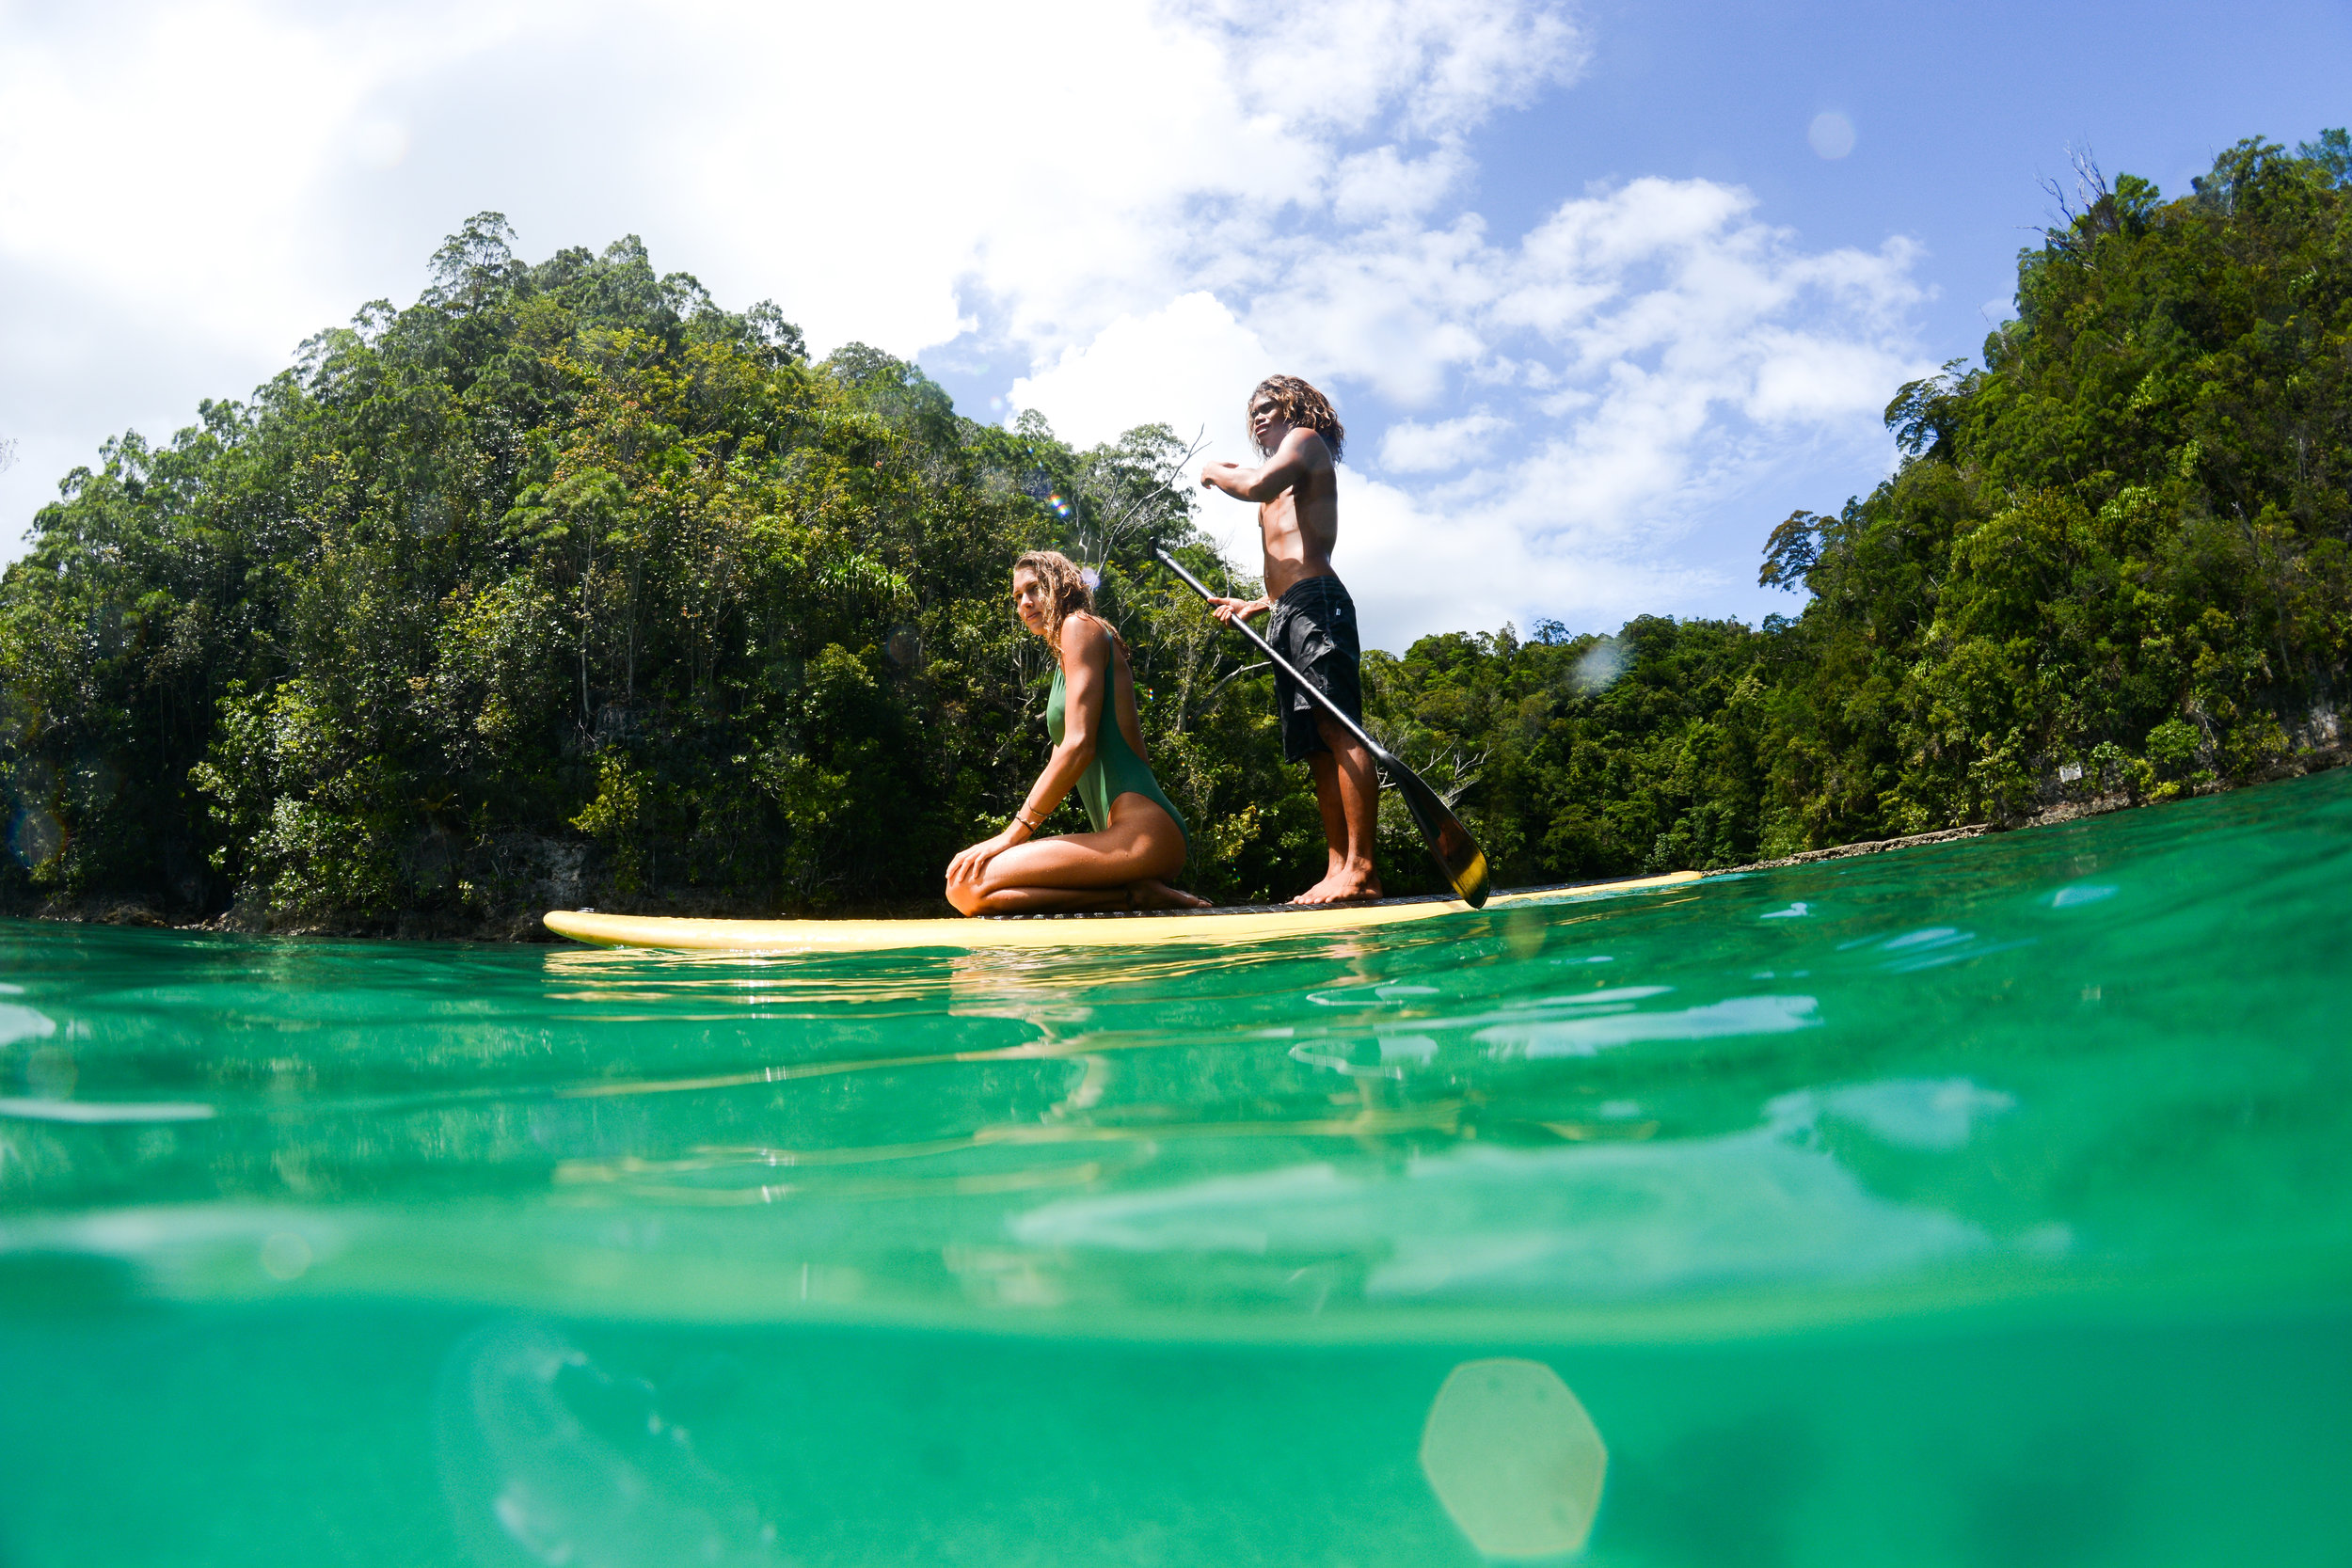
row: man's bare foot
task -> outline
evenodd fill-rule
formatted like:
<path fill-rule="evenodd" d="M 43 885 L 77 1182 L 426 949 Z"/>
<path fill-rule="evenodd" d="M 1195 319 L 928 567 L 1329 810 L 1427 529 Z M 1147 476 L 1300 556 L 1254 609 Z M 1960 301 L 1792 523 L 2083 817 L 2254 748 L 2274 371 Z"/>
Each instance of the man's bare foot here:
<path fill-rule="evenodd" d="M 1350 871 L 1343 868 L 1329 874 L 1322 880 L 1291 901 L 1295 904 L 1311 905 L 1377 898 L 1383 895 L 1380 881 L 1371 870 Z"/>
<path fill-rule="evenodd" d="M 1172 887 L 1158 879 L 1147 879 L 1130 885 L 1129 889 L 1134 908 L 1140 910 L 1191 909 L 1210 907 L 1207 899 Z"/>

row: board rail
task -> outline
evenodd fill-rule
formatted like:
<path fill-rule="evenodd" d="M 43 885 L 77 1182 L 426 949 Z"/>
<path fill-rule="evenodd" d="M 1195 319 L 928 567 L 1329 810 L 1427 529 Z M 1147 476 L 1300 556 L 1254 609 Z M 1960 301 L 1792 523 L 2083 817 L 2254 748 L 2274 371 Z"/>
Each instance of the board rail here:
<path fill-rule="evenodd" d="M 1081 947 L 1219 944 L 1369 929 L 1452 915 L 1494 914 L 1619 894 L 1645 892 L 1696 881 L 1700 872 L 1678 872 L 1642 878 L 1554 885 L 1496 893 L 1480 912 L 1449 895 L 1414 895 L 1322 906 L 1258 905 L 1150 911 L 1113 911 L 1024 916 L 845 920 L 727 920 L 605 913 L 590 910 L 550 911 L 542 918 L 548 929 L 570 940 L 601 947 L 756 955 L 908 950 L 1045 950 Z"/>

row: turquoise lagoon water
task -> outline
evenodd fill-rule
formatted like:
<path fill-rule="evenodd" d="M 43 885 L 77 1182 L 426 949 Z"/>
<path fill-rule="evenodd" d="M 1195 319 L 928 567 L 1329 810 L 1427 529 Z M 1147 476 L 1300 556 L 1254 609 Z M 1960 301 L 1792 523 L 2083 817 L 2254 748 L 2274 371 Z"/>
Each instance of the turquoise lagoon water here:
<path fill-rule="evenodd" d="M 2352 1563 L 2352 1035 L 2346 1021 L 2352 773 L 2068 826 L 1526 911 L 1200 953 L 684 959 L 559 948 L 275 942 L 10 923 L 0 940 L 0 1564 L 1448 1564 L 1534 1556 L 1601 1564 Z"/>

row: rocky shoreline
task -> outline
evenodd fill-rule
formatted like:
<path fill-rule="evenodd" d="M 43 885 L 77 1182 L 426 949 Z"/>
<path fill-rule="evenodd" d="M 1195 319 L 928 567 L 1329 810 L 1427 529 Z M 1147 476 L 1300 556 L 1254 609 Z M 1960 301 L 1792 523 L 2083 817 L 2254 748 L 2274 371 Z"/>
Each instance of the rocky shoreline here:
<path fill-rule="evenodd" d="M 740 899 L 677 897 L 644 899 L 620 895 L 596 872 L 590 845 L 516 836 L 492 847 L 506 872 L 494 882 L 490 908 L 481 911 L 424 910 L 380 915 L 272 917 L 244 901 L 202 919 L 175 918 L 146 901 L 124 898 L 54 898 L 0 909 L 0 917 L 230 934 L 541 943 L 558 942 L 540 922 L 545 910 L 589 906 L 642 913 L 700 918 L 774 918 L 777 911 Z M 1710 876 L 1752 872 L 1959 842 L 1997 833 L 2024 832 L 2122 811 L 2167 804 L 2303 777 L 2352 763 L 2352 747 L 2303 752 L 2252 779 L 2206 784 L 2164 800 L 2139 798 L 2126 790 L 2064 793 L 2029 816 L 1847 844 L 1710 871 Z M 827 918 L 910 918 L 944 916 L 950 911 L 944 899 L 866 903 L 827 909 Z"/>

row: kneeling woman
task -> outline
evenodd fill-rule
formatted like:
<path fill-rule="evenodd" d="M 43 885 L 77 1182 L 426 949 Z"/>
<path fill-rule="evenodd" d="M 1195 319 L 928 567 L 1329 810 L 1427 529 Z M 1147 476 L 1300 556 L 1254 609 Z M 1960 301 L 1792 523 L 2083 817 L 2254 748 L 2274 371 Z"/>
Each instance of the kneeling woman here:
<path fill-rule="evenodd" d="M 1148 768 L 1126 650 L 1112 627 L 1092 613 L 1092 597 L 1074 565 L 1058 552 L 1038 551 L 1018 558 L 1012 577 L 1016 611 L 1025 627 L 1055 648 L 1059 660 L 1045 715 L 1055 752 L 1010 825 L 996 836 L 960 852 L 948 867 L 946 896 L 965 915 L 1205 906 L 1206 901 L 1166 885 L 1187 859 L 1186 829 Z M 1095 831 L 1035 840 L 1034 831 L 1075 786 Z"/>

